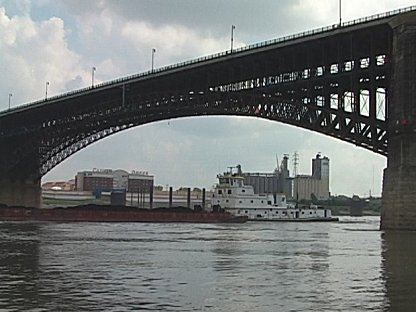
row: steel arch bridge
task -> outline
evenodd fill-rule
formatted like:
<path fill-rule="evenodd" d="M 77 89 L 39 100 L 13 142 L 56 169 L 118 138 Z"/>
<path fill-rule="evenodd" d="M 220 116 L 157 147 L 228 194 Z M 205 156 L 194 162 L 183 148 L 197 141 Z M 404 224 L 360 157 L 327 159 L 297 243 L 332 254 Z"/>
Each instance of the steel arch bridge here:
<path fill-rule="evenodd" d="M 391 67 L 389 62 L 392 52 L 392 30 L 388 23 L 390 19 L 403 11 L 396 11 L 341 25 L 336 25 L 247 47 L 128 77 L 30 104 L 0 113 L 0 147 L 3 152 L 0 158 L 0 173 L 3 177 L 28 178 L 38 179 L 68 157 L 87 146 L 110 135 L 129 128 L 161 120 L 190 116 L 213 115 L 254 116 L 305 128 L 343 140 L 387 156 L 388 136 L 387 118 Z"/>
<path fill-rule="evenodd" d="M 385 156 L 388 156 L 388 133 L 389 85 L 391 78 L 392 39 L 393 31 L 388 22 L 397 15 L 415 11 L 414 7 L 366 18 L 341 25 L 335 25 L 222 53 L 132 76 L 0 112 L 0 172 L 1 176 L 16 179 L 38 179 L 71 155 L 91 144 L 108 136 L 126 129 L 161 120 L 182 117 L 212 115 L 254 116 L 292 125 L 321 133 L 349 142 Z"/>

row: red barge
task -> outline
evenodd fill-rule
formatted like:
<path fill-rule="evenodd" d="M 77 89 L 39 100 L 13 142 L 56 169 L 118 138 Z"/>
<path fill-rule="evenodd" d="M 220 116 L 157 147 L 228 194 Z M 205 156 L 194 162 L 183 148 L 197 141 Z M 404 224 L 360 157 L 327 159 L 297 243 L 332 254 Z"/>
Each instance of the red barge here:
<path fill-rule="evenodd" d="M 144 209 L 128 207 L 86 205 L 74 207 L 42 209 L 22 207 L 10 207 L 6 206 L 0 207 L 0 221 L 45 221 L 68 222 L 176 222 L 199 223 L 242 223 L 247 221 L 247 217 L 234 216 L 226 212 L 217 212 L 195 211 L 191 209 L 178 207 L 179 208 L 166 208 Z"/>

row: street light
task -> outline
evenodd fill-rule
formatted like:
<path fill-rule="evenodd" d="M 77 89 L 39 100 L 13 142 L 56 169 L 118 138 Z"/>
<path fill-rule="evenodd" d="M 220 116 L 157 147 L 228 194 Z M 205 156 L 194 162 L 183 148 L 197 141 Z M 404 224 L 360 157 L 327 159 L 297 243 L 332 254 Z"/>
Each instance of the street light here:
<path fill-rule="evenodd" d="M 92 67 L 92 87 L 94 87 L 94 74 L 96 70 L 96 67 Z"/>
<path fill-rule="evenodd" d="M 341 0 L 339 0 L 339 26 L 341 27 L 342 20 L 341 9 L 342 8 L 341 4 Z"/>
<path fill-rule="evenodd" d="M 233 47 L 234 35 L 235 25 L 232 25 L 231 28 L 231 52 L 233 51 Z"/>
<path fill-rule="evenodd" d="M 12 93 L 9 93 L 8 97 L 8 101 L 9 109 L 10 111 L 10 107 L 11 101 Z"/>
<path fill-rule="evenodd" d="M 155 71 L 154 70 L 154 54 L 156 53 L 156 49 L 154 48 L 152 48 L 152 52 L 151 65 L 151 72 Z"/>
<path fill-rule="evenodd" d="M 48 87 L 50 83 L 47 81 L 45 85 L 45 100 L 47 100 L 48 92 Z"/>

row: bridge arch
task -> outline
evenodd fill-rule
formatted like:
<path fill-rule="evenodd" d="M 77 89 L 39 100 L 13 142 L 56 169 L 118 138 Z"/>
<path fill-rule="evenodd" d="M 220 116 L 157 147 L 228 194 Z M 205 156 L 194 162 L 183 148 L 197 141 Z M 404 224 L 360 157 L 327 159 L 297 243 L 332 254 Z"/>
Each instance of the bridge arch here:
<path fill-rule="evenodd" d="M 312 130 L 374 151 L 374 145 L 371 141 L 371 136 L 367 137 L 358 132 L 352 131 L 351 122 L 368 125 L 369 119 L 349 111 L 350 123 L 343 124 L 338 121 L 346 114 L 345 108 L 341 110 L 327 109 L 313 99 L 305 97 L 298 101 L 282 99 L 281 95 L 271 94 L 251 90 L 248 92 L 217 92 L 213 91 L 205 92 L 180 92 L 166 96 L 155 95 L 139 101 L 133 98 L 119 107 L 110 102 L 101 103 L 96 111 L 87 113 L 81 110 L 78 114 L 74 114 L 69 121 L 55 120 L 43 124 L 42 132 L 46 132 L 40 136 L 46 139 L 41 143 L 49 147 L 40 159 L 39 170 L 41 177 L 73 154 L 94 143 L 109 136 L 128 129 L 153 122 L 193 116 L 250 116 L 287 124 Z M 56 131 L 55 126 L 60 123 L 62 131 Z M 349 126 L 347 136 L 343 127 Z M 381 148 L 378 153 L 383 154 L 384 152 Z"/>

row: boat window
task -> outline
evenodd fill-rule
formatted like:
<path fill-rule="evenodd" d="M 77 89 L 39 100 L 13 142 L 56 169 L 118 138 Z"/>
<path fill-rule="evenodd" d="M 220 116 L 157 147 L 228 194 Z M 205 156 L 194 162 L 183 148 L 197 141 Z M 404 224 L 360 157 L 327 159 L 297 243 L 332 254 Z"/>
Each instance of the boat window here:
<path fill-rule="evenodd" d="M 303 214 L 306 212 L 302 211 L 302 215 Z"/>
<path fill-rule="evenodd" d="M 310 214 L 312 214 L 312 211 L 310 211 Z"/>
<path fill-rule="evenodd" d="M 242 192 L 245 193 L 245 189 L 242 189 Z"/>
<path fill-rule="evenodd" d="M 264 214 L 267 214 L 267 211 L 264 211 Z"/>
<path fill-rule="evenodd" d="M 268 205 L 271 205 L 273 203 L 270 201 L 268 201 Z"/>
<path fill-rule="evenodd" d="M 246 215 L 248 212 L 246 209 L 245 211 Z"/>
<path fill-rule="evenodd" d="M 242 203 L 241 199 L 239 202 L 240 203 Z"/>
<path fill-rule="evenodd" d="M 253 200 L 251 200 L 251 203 L 253 203 Z"/>
<path fill-rule="evenodd" d="M 264 203 L 263 199 L 262 201 L 261 199 L 261 203 Z"/>
<path fill-rule="evenodd" d="M 222 190 L 218 190 L 218 194 L 222 194 Z"/>
<path fill-rule="evenodd" d="M 229 201 L 227 198 L 226 202 L 228 203 Z"/>
<path fill-rule="evenodd" d="M 232 190 L 228 190 L 228 194 L 232 194 Z"/>

